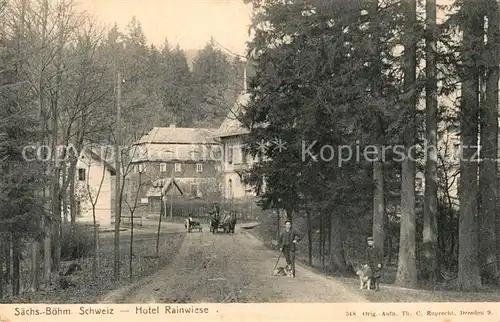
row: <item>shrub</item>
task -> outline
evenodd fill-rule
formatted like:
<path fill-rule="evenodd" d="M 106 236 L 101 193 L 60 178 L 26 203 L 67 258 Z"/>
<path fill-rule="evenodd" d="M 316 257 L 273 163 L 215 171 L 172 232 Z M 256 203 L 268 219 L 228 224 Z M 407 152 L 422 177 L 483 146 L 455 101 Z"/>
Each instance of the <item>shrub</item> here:
<path fill-rule="evenodd" d="M 91 256 L 93 251 L 93 225 L 78 223 L 74 226 L 73 236 L 71 236 L 71 224 L 63 224 L 62 230 L 61 243 L 61 259 L 66 261 L 71 260 L 75 260 L 84 257 Z"/>

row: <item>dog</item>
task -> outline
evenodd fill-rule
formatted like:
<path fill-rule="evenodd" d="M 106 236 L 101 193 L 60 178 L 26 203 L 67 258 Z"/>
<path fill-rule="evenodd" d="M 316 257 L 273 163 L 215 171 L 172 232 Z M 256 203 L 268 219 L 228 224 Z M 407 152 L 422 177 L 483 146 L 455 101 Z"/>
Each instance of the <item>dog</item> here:
<path fill-rule="evenodd" d="M 273 276 L 282 276 L 293 277 L 293 273 L 290 265 L 286 265 L 285 267 L 277 267 L 274 271 Z"/>
<path fill-rule="evenodd" d="M 373 272 L 369 266 L 365 264 L 360 267 L 356 270 L 356 275 L 359 276 L 360 284 L 360 290 L 364 289 L 366 287 L 367 290 L 370 290 L 374 279 L 373 276 Z"/>

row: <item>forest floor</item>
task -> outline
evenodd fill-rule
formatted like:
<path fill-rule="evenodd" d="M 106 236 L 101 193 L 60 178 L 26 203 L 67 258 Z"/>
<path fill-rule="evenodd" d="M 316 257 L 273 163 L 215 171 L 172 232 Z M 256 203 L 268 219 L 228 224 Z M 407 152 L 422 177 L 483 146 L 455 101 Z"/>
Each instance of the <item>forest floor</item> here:
<path fill-rule="evenodd" d="M 85 258 L 74 261 L 61 263 L 61 271 L 65 272 L 71 263 L 77 263 L 81 266 L 82 270 L 64 279 L 74 284 L 63 288 L 60 282 L 61 278 L 54 273 L 52 285 L 35 292 L 27 291 L 16 297 L 6 296 L 0 303 L 63 303 L 67 304 L 78 303 L 96 303 L 104 295 L 114 289 L 122 287 L 149 275 L 153 274 L 163 267 L 171 262 L 181 247 L 186 234 L 180 225 L 168 223 L 163 223 L 159 246 L 159 254 L 156 255 L 157 223 L 150 221 L 145 221 L 143 227 L 134 228 L 133 262 L 132 260 L 133 272 L 132 280 L 129 276 L 130 230 L 122 231 L 120 235 L 121 252 L 120 257 L 121 279 L 113 282 L 114 231 L 104 232 L 100 234 L 99 270 L 96 278 L 92 278 L 92 258 Z"/>

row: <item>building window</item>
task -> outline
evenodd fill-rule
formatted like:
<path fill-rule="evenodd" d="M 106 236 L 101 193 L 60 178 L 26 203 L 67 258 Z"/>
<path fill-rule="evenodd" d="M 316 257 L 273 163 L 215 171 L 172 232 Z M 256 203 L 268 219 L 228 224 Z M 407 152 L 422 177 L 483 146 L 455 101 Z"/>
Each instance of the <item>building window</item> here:
<path fill-rule="evenodd" d="M 160 172 L 165 172 L 167 171 L 167 167 L 166 163 L 161 163 L 160 166 Z"/>
<path fill-rule="evenodd" d="M 228 164 L 232 164 L 233 160 L 233 149 L 232 147 L 228 147 Z"/>
<path fill-rule="evenodd" d="M 199 173 L 203 172 L 203 164 L 199 163 L 197 163 L 196 166 L 196 172 Z"/>
<path fill-rule="evenodd" d="M 196 184 L 191 184 L 191 194 L 194 196 L 198 196 L 198 185 Z"/>
<path fill-rule="evenodd" d="M 164 160 L 165 159 L 169 160 L 174 159 L 175 155 L 176 154 L 172 151 L 168 150 L 163 152 L 162 151 L 161 156 Z"/>
<path fill-rule="evenodd" d="M 181 169 L 181 164 L 179 163 L 175 163 L 175 172 L 181 172 L 182 168 Z"/>
<path fill-rule="evenodd" d="M 200 160 L 200 153 L 197 151 L 190 151 L 190 160 L 194 161 L 199 160 Z"/>
<path fill-rule="evenodd" d="M 78 180 L 81 181 L 85 181 L 86 179 L 86 173 L 85 169 L 81 168 L 79 169 L 78 170 Z"/>
<path fill-rule="evenodd" d="M 139 169 L 138 169 L 140 173 L 141 173 L 145 172 L 146 168 L 145 164 L 141 164 L 143 163 L 139 164 Z"/>
<path fill-rule="evenodd" d="M 248 163 L 247 162 L 247 154 L 244 146 L 243 148 L 242 146 L 241 150 L 241 154 L 242 160 L 240 161 L 244 164 Z"/>
<path fill-rule="evenodd" d="M 231 198 L 231 200 L 233 196 L 233 192 L 232 179 L 229 179 L 228 184 L 228 198 Z"/>

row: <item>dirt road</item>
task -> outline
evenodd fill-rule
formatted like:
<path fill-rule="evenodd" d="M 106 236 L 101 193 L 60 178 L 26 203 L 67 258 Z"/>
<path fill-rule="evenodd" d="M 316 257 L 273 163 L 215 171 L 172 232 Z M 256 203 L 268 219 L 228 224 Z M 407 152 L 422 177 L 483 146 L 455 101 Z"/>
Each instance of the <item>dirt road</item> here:
<path fill-rule="evenodd" d="M 237 228 L 235 235 L 218 234 L 214 235 L 210 233 L 208 227 L 204 227 L 203 232 L 193 232 L 187 235 L 179 252 L 170 265 L 162 269 L 154 275 L 146 278 L 128 287 L 109 293 L 101 303 L 194 303 L 198 302 L 213 303 L 300 302 L 367 302 L 360 294 L 350 291 L 339 282 L 315 273 L 302 266 L 297 264 L 296 278 L 270 276 L 279 254 L 268 249 L 258 240 L 244 230 Z M 279 266 L 285 266 L 281 258 Z"/>

